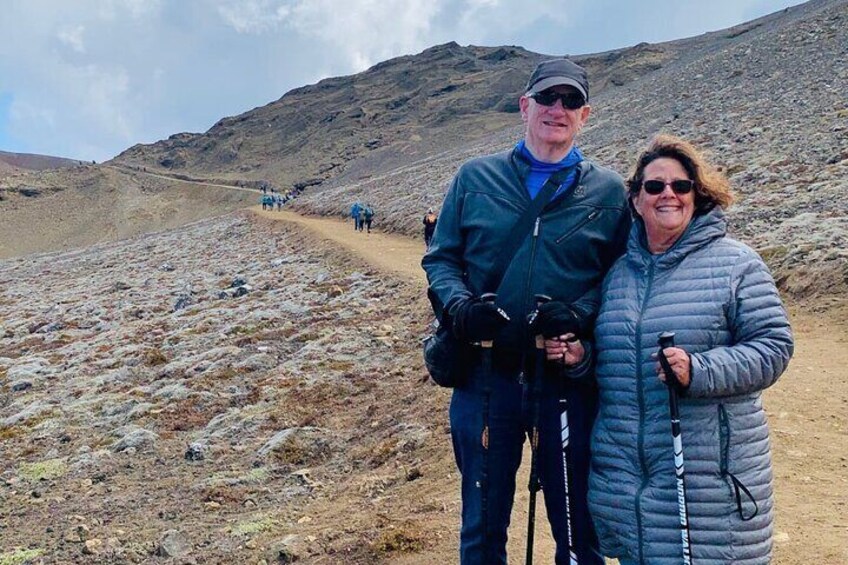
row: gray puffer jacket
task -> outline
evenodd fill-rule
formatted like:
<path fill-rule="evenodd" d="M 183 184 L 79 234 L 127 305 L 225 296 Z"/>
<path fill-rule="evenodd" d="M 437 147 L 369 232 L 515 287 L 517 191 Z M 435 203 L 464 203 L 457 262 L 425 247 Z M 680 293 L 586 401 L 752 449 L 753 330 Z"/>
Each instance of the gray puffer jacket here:
<path fill-rule="evenodd" d="M 775 382 L 786 367 L 793 351 L 793 341 L 787 317 L 770 273 L 760 257 L 748 247 L 727 237 L 724 214 L 717 209 L 693 219 L 681 238 L 665 253 L 653 255 L 647 250 L 642 220 L 635 221 L 626 253 L 610 271 L 604 282 L 601 308 L 595 333 L 598 350 L 597 379 L 600 392 L 600 408 L 592 439 L 592 466 L 589 497 L 591 510 L 604 554 L 615 557 L 625 556 L 649 565 L 678 565 L 683 562 L 667 390 L 655 371 L 658 333 L 675 331 L 676 344 L 691 356 L 691 386 L 680 400 L 681 422 L 693 562 L 702 565 L 728 564 L 747 565 L 768 563 L 771 555 L 773 506 L 772 477 L 768 431 L 760 392 Z"/>

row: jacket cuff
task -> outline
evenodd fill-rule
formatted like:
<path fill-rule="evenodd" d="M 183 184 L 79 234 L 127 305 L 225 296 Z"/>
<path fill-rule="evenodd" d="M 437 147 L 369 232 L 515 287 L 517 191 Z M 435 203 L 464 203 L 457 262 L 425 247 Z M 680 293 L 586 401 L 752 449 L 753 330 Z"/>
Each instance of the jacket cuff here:
<path fill-rule="evenodd" d="M 689 354 L 690 366 L 690 378 L 689 385 L 681 392 L 681 396 L 692 397 L 703 397 L 707 395 L 707 384 L 708 386 L 707 370 L 698 354 Z"/>
<path fill-rule="evenodd" d="M 593 368 L 593 360 L 594 348 L 591 341 L 581 341 L 584 348 L 584 356 L 577 364 L 570 366 L 565 366 L 564 375 L 570 379 L 584 379 L 591 376 Z"/>

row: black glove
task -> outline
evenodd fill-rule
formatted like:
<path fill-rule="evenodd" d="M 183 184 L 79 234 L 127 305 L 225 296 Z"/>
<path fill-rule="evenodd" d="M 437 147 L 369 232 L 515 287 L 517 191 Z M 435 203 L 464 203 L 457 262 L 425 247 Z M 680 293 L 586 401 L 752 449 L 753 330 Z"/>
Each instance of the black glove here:
<path fill-rule="evenodd" d="M 454 312 L 453 330 L 455 335 L 458 339 L 474 343 L 494 340 L 501 328 L 505 326 L 510 320 L 506 313 L 493 303 L 482 302 L 478 299 L 470 299 L 457 306 Z"/>
<path fill-rule="evenodd" d="M 542 334 L 545 338 L 550 339 L 569 333 L 571 333 L 577 336 L 581 333 L 581 321 L 577 313 L 568 305 L 562 302 L 555 301 L 551 301 L 540 305 L 538 309 L 538 313 L 531 327 L 532 332 L 537 335 Z"/>

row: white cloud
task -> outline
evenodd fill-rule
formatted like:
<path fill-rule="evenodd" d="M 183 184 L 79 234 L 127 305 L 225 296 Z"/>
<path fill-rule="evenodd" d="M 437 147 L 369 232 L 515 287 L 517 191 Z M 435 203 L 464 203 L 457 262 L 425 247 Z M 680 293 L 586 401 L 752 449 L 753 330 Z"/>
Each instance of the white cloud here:
<path fill-rule="evenodd" d="M 637 5 L 621 0 L 486 0 L 112 0 L 31 0 L 4 3 L 0 20 L 0 92 L 9 93 L 9 117 L 4 127 L 4 148 L 102 161 L 137 142 L 152 142 L 179 131 L 203 131 L 224 116 L 236 114 L 279 98 L 286 91 L 324 77 L 355 73 L 391 57 L 415 53 L 445 41 L 481 45 L 519 45 L 541 53 L 586 53 L 644 41 L 666 40 L 722 27 L 793 4 L 800 0 L 716 0 L 720 9 L 702 9 L 697 3 L 648 0 Z"/>
<path fill-rule="evenodd" d="M 445 5 L 444 0 L 432 0 L 425 2 L 410 0 L 353 0 L 340 4 L 334 0 L 298 0 L 293 6 L 289 26 L 301 35 L 318 39 L 332 49 L 336 49 L 348 60 L 353 71 L 360 71 L 380 61 L 390 57 L 419 51 L 431 45 L 432 22 Z"/>
<path fill-rule="evenodd" d="M 139 20 L 152 18 L 160 14 L 163 7 L 163 0 L 100 0 L 96 2 L 97 12 L 100 18 L 108 20 L 113 20 L 122 18 L 124 14 L 128 14 L 132 19 Z"/>
<path fill-rule="evenodd" d="M 78 53 L 85 53 L 85 45 L 83 39 L 83 34 L 86 28 L 82 25 L 78 25 L 73 27 L 65 27 L 59 30 L 57 34 L 59 41 L 69 46 L 73 50 Z"/>
<path fill-rule="evenodd" d="M 240 33 L 260 34 L 276 29 L 288 16 L 290 12 L 289 7 L 280 2 L 272 0 L 261 0 L 241 1 L 235 0 L 226 2 L 218 6 L 217 10 L 224 22 Z"/>

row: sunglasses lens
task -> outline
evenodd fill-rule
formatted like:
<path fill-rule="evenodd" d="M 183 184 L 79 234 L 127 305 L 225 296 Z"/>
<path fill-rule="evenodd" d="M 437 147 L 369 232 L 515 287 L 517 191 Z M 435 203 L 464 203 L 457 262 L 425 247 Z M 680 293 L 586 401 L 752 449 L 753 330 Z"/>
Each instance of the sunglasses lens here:
<path fill-rule="evenodd" d="M 575 110 L 580 108 L 584 106 L 584 101 L 582 96 L 578 94 L 566 94 L 561 96 L 561 99 L 563 107 L 568 109 Z"/>
<path fill-rule="evenodd" d="M 665 187 L 665 182 L 658 180 L 645 180 L 643 183 L 643 188 L 645 192 L 651 195 L 656 195 L 662 193 Z"/>
<path fill-rule="evenodd" d="M 541 93 L 535 93 L 532 97 L 536 102 L 544 106 L 550 106 L 554 105 L 556 101 L 559 97 L 558 94 L 551 92 L 543 92 Z"/>
<path fill-rule="evenodd" d="M 672 190 L 677 194 L 687 194 L 692 190 L 693 186 L 693 181 L 686 179 L 676 180 L 671 182 Z"/>

